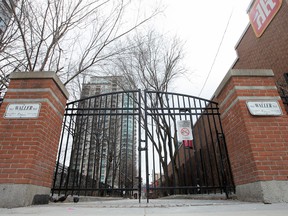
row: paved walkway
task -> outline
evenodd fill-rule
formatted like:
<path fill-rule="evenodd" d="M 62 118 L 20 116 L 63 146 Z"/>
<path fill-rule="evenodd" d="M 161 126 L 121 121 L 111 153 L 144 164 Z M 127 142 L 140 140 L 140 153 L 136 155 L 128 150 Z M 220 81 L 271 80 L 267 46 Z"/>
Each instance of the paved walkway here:
<path fill-rule="evenodd" d="M 192 216 L 205 215 L 210 216 L 244 216 L 288 216 L 288 203 L 276 204 L 250 203 L 242 202 L 235 200 L 204 200 L 182 199 L 160 199 L 158 200 L 151 200 L 148 204 L 144 199 L 141 204 L 136 200 L 115 200 L 105 201 L 101 200 L 97 201 L 72 203 L 74 202 L 56 203 L 51 203 L 48 205 L 33 206 L 20 208 L 6 209 L 0 208 L 0 216 L 18 216 L 23 215 L 27 216 L 31 215 L 44 216 L 64 216 L 68 215 L 79 216 L 122 216 L 162 216 L 166 215 L 183 216 L 187 215 Z"/>

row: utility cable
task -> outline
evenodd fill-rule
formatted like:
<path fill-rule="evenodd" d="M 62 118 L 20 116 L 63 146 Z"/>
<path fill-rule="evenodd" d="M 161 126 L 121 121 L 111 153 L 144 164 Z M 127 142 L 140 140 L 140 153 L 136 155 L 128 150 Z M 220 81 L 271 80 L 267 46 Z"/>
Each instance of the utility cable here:
<path fill-rule="evenodd" d="M 231 18 L 233 14 L 233 9 L 232 11 L 229 18 L 224 32 L 222 36 L 222 38 L 218 47 L 218 49 L 215 56 L 210 69 L 208 74 L 206 78 L 203 86 L 198 96 L 200 97 L 201 93 L 202 95 L 203 89 L 204 89 L 211 74 L 212 70 L 214 66 L 220 50 L 222 46 L 224 39 L 226 35 L 227 30 L 229 26 Z"/>

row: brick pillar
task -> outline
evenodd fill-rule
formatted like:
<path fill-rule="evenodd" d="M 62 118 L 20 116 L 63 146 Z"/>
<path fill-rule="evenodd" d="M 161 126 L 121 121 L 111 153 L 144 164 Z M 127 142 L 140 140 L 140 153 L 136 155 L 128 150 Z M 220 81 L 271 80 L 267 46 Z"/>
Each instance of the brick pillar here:
<path fill-rule="evenodd" d="M 10 76 L 11 81 L 0 110 L 0 132 L 1 136 L 0 143 L 0 207 L 12 207 L 25 206 L 33 204 L 48 203 L 57 153 L 58 145 L 65 106 L 68 96 L 67 91 L 54 72 L 28 72 L 26 73 L 12 73 Z"/>
<path fill-rule="evenodd" d="M 280 97 L 275 86 L 274 73 L 270 70 L 230 70 L 215 93 L 215 100 L 219 102 L 220 111 L 230 159 L 236 187 L 236 195 L 240 200 L 253 201 L 260 201 L 269 203 L 274 202 L 288 202 L 288 117 Z M 277 101 L 283 113 L 277 116 L 257 115 L 253 115 L 248 111 L 247 101 L 254 102 L 261 102 L 266 101 L 273 102 Z"/>

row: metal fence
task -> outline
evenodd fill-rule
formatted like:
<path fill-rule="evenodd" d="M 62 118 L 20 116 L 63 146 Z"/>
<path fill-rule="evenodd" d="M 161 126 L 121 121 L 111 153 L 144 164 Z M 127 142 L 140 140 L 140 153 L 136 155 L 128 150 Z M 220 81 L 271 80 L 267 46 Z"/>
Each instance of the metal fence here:
<path fill-rule="evenodd" d="M 52 191 L 52 193 L 58 193 L 97 196 L 117 195 L 118 196 L 130 196 L 135 193 L 138 193 L 137 167 L 137 128 L 139 128 L 139 116 L 140 112 L 138 91 L 133 91 L 129 92 L 119 92 L 100 95 L 83 99 L 67 104 L 63 126 L 54 181 Z"/>
<path fill-rule="evenodd" d="M 95 96 L 68 103 L 65 112 L 57 162 L 52 190 L 52 194 L 95 196 L 120 196 L 137 198 L 144 197 L 150 199 L 175 194 L 223 193 L 227 195 L 235 190 L 224 135 L 222 129 L 219 110 L 217 103 L 192 96 L 164 92 L 138 91 L 116 92 Z"/>
<path fill-rule="evenodd" d="M 146 192 L 151 198 L 165 196 L 173 194 L 224 193 L 228 196 L 229 193 L 234 192 L 234 184 L 224 136 L 222 129 L 219 110 L 217 103 L 199 98 L 180 94 L 149 91 L 145 93 L 145 141 L 146 154 L 145 158 L 146 166 Z"/>

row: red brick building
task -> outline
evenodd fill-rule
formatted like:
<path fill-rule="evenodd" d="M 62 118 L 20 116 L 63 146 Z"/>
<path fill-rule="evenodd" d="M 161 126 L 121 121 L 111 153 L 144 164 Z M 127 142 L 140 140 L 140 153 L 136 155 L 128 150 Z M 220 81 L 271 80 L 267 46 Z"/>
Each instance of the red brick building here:
<path fill-rule="evenodd" d="M 287 85 L 288 79 L 283 77 L 288 70 L 288 0 L 253 0 L 248 11 L 250 22 L 236 46 L 236 50 L 238 57 L 216 91 L 214 96 L 214 100 L 218 101 L 233 175 L 235 181 L 237 197 L 242 200 L 257 201 L 263 201 L 264 203 L 279 202 L 288 202 L 288 144 Z M 249 103 L 276 104 L 279 114 L 275 115 L 264 111 L 263 106 L 260 110 L 260 115 L 256 115 L 250 110 Z"/>
<path fill-rule="evenodd" d="M 288 73 L 288 0 L 277 1 L 282 3 L 278 11 L 264 31 L 262 35 L 258 37 L 256 35 L 251 24 L 249 24 L 243 34 L 235 48 L 238 56 L 238 58 L 232 67 L 234 69 L 272 69 L 277 87 L 281 92 L 281 87 L 285 87 L 286 93 L 282 92 L 280 93 L 288 95 L 287 92 L 287 84 L 283 77 L 284 73 Z M 278 2 L 274 0 L 270 2 Z M 254 18 L 252 16 L 252 21 Z"/>

